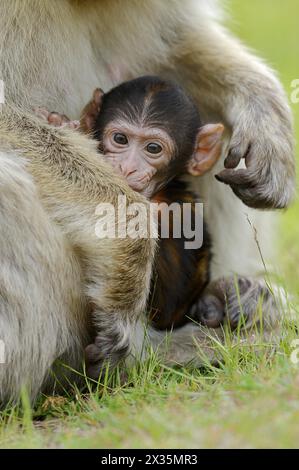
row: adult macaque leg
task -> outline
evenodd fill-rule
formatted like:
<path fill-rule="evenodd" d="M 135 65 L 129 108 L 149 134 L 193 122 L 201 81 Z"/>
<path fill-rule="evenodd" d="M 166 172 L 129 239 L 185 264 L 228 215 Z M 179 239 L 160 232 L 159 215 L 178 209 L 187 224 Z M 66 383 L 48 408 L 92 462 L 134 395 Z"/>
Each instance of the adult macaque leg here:
<path fill-rule="evenodd" d="M 173 60 L 178 79 L 182 81 L 196 99 L 201 109 L 209 115 L 210 111 L 230 127 L 232 133 L 227 156 L 224 163 L 225 169 L 217 175 L 218 180 L 229 185 L 237 196 L 248 206 L 260 208 L 282 208 L 288 205 L 294 193 L 295 181 L 292 120 L 286 97 L 279 82 L 272 71 L 258 59 L 253 56 L 211 18 L 205 18 L 209 27 L 203 27 L 204 16 L 200 19 L 195 16 L 194 24 L 190 24 L 189 30 L 182 33 L 182 39 L 174 50 Z M 246 169 L 235 169 L 241 160 L 245 159 Z"/>
<path fill-rule="evenodd" d="M 87 301 L 82 289 L 81 269 L 77 258 L 71 249 L 59 227 L 55 225 L 40 200 L 37 187 L 26 169 L 26 162 L 14 151 L 0 152 L 0 215 L 1 219 L 0 230 L 1 255 L 0 272 L 0 339 L 3 346 L 3 363 L 0 363 L 0 406 L 18 399 L 22 387 L 26 387 L 32 401 L 48 380 L 51 367 L 54 361 L 64 353 L 68 357 L 67 364 L 75 369 L 80 369 L 84 347 L 91 339 L 88 335 Z M 63 382 L 63 375 L 70 375 L 67 369 L 63 369 L 58 382 Z M 74 375 L 71 380 L 78 381 L 78 375 Z"/>

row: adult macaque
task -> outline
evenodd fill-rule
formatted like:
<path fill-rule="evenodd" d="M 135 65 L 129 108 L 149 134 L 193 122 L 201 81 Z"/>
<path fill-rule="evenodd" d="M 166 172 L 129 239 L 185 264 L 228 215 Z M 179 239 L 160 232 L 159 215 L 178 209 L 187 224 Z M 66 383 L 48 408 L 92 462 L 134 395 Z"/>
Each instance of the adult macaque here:
<path fill-rule="evenodd" d="M 82 278 L 86 261 L 85 251 L 89 245 L 90 231 L 83 232 L 81 223 L 91 211 L 90 200 L 84 191 L 96 180 L 96 186 L 105 184 L 105 195 L 118 194 L 123 185 L 111 171 L 107 170 L 110 176 L 95 166 L 85 165 L 85 160 L 98 158 L 87 139 L 67 130 L 55 130 L 25 117 L 25 111 L 42 104 L 75 119 L 88 99 L 89 93 L 100 82 L 105 90 L 126 79 L 149 73 L 172 77 L 184 85 L 200 107 L 204 122 L 223 122 L 232 131 L 223 174 L 220 161 L 217 166 L 221 181 L 228 184 L 239 198 L 249 206 L 265 208 L 287 207 L 294 190 L 293 138 L 290 112 L 282 88 L 272 72 L 261 62 L 249 53 L 218 24 L 216 7 L 213 2 L 191 0 L 167 2 L 160 0 L 139 1 L 135 0 L 61 0 L 57 2 L 29 0 L 5 0 L 0 3 L 0 79 L 4 81 L 6 101 L 10 105 L 16 105 L 21 109 L 7 120 L 7 112 L 0 115 L 0 167 L 1 203 L 0 238 L 2 258 L 0 274 L 0 338 L 5 341 L 7 358 L 6 364 L 0 366 L 0 395 L 3 402 L 17 396 L 21 385 L 26 382 L 34 397 L 40 389 L 55 359 L 60 357 L 68 364 L 78 368 L 82 357 L 82 349 L 90 340 L 86 318 L 90 318 L 88 304 L 95 292 L 85 292 Z M 257 230 L 260 244 L 263 250 L 263 226 L 268 223 L 266 214 L 250 213 L 232 193 L 229 187 L 217 183 L 210 174 L 201 177 L 200 186 L 203 199 L 208 201 L 206 219 L 211 231 L 214 253 L 211 269 L 212 280 L 230 293 L 235 281 L 232 271 L 247 276 L 255 275 L 262 266 L 248 217 Z M 193 337 L 213 359 L 212 342 L 197 325 L 189 324 L 175 330 L 165 348 L 165 361 L 183 363 L 197 358 L 197 349 Z M 41 162 L 48 162 L 50 141 L 53 158 L 62 162 L 64 179 L 57 181 L 46 163 L 42 175 L 31 174 L 31 164 L 23 160 L 38 156 Z M 72 233 L 83 235 L 79 244 L 73 244 L 68 219 L 59 211 L 60 223 L 55 224 L 44 204 L 58 205 L 67 203 L 72 215 Z M 150 329 L 147 335 L 154 349 L 161 344 L 164 334 Z M 128 275 L 118 262 L 117 270 L 110 274 L 114 285 Z M 80 190 L 80 198 L 70 201 L 69 186 L 76 182 Z M 263 313 L 268 320 L 277 318 L 277 311 L 272 304 Z M 126 301 L 123 292 L 112 290 L 116 301 L 125 308 Z M 103 272 L 112 268 L 104 255 L 100 261 Z M 71 160 L 78 164 L 76 172 L 64 163 Z M 241 159 L 245 160 L 246 168 L 234 170 Z M 125 266 L 131 266 L 137 251 L 132 242 L 132 261 Z M 139 322 L 132 334 L 141 337 Z M 252 295 L 252 289 L 244 289 L 243 296 Z M 221 330 L 210 330 L 217 335 L 221 339 Z M 225 283 L 216 279 L 225 275 Z M 252 281 L 251 286 L 259 286 L 258 281 Z"/>

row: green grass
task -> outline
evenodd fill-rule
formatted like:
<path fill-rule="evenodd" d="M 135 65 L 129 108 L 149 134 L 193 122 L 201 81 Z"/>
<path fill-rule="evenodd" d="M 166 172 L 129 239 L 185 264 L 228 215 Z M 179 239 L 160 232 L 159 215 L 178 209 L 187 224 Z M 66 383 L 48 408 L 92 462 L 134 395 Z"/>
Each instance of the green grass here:
<path fill-rule="evenodd" d="M 291 350 L 290 343 L 296 335 L 290 326 L 285 328 L 285 334 L 277 348 L 258 339 L 251 345 L 245 343 L 231 344 L 228 334 L 225 347 L 215 346 L 223 356 L 223 362 L 217 368 L 208 364 L 200 370 L 171 369 L 160 364 L 155 356 L 129 372 L 126 385 L 121 385 L 116 373 L 112 388 L 106 381 L 98 391 L 84 395 L 77 393 L 69 397 L 42 397 L 34 411 L 30 409 L 25 391 L 23 395 L 21 409 L 3 412 L 0 433 L 2 447 L 17 448 L 40 447 L 93 448 L 117 448 L 172 447 L 177 448 L 220 447 L 297 447 L 299 437 L 299 402 L 298 397 L 299 367 L 291 364 L 290 357 Z"/>
<path fill-rule="evenodd" d="M 299 447 L 299 365 L 292 365 L 290 360 L 291 340 L 298 336 L 291 327 L 285 327 L 285 336 L 277 348 L 260 342 L 258 349 L 242 344 L 233 347 L 228 340 L 224 350 L 224 361 L 220 368 L 208 366 L 201 370 L 170 370 L 164 367 L 153 357 L 145 364 L 130 372 L 127 386 L 116 384 L 112 391 L 106 383 L 99 393 L 94 393 L 83 396 L 78 392 L 74 396 L 51 399 L 44 397 L 34 410 L 30 409 L 25 391 L 22 396 L 23 412 L 8 410 L 0 415 L 0 447 L 43 447 L 89 448 L 166 447 L 182 448 L 213 447 Z M 298 50 L 299 46 L 299 0 L 274 1 L 270 0 L 232 0 L 233 18 L 230 22 L 232 29 L 277 70 L 289 95 L 291 81 L 299 76 Z M 282 215 L 278 240 L 279 253 L 277 266 L 285 284 L 294 295 L 298 296 L 299 254 L 299 225 L 296 220 L 299 215 L 299 205 L 297 201 L 289 211 Z M 299 117 L 299 104 L 294 106 L 295 119 Z"/>
<path fill-rule="evenodd" d="M 252 49 L 267 61 L 278 73 L 290 100 L 292 90 L 291 83 L 294 79 L 299 78 L 299 30 L 298 26 L 299 14 L 299 0 L 287 0 L 283 2 L 272 0 L 254 0 L 248 1 L 235 0 L 227 2 L 233 17 L 230 23 L 232 30 Z M 299 249 L 298 245 L 299 235 L 299 225 L 297 221 L 299 213 L 299 203 L 298 198 L 290 209 L 281 215 L 281 221 L 277 244 L 279 251 L 279 272 L 286 281 L 287 286 L 293 293 L 297 293 L 299 289 L 298 279 L 299 275 Z M 295 120 L 296 141 L 299 137 L 299 104 L 291 104 Z"/>

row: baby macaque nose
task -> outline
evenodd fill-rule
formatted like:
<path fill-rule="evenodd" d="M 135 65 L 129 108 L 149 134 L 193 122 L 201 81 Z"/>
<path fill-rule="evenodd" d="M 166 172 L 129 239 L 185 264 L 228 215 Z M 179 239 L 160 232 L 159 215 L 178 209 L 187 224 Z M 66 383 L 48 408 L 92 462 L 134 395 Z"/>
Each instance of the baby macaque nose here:
<path fill-rule="evenodd" d="M 122 166 L 121 164 L 121 171 L 124 177 L 127 177 L 137 172 L 137 169 L 131 166 L 124 165 Z"/>

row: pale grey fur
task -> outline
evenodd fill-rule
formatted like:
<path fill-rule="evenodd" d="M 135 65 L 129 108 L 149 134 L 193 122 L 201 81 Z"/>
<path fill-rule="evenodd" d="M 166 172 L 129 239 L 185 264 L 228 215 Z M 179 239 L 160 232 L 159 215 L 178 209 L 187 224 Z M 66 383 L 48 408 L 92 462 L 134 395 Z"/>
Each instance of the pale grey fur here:
<path fill-rule="evenodd" d="M 5 364 L 0 364 L 0 403 L 17 397 L 23 384 L 27 387 L 33 399 L 44 384 L 49 388 L 49 373 L 54 360 L 60 357 L 70 366 L 80 369 L 83 363 L 84 349 L 91 341 L 98 329 L 103 340 L 99 349 L 102 362 L 109 360 L 112 365 L 129 354 L 134 345 L 132 335 L 135 322 L 144 311 L 150 284 L 151 270 L 155 247 L 155 239 L 98 239 L 95 234 L 96 208 L 99 202 L 109 202 L 114 205 L 119 194 L 126 194 L 128 203 L 137 202 L 148 203 L 146 199 L 131 190 L 97 154 L 94 142 L 79 134 L 74 136 L 68 130 L 56 129 L 7 108 L 2 112 L 0 122 L 0 145 L 6 152 L 1 152 L 0 187 L 0 211 L 1 221 L 0 232 L 1 254 L 0 279 L 0 337 L 5 345 Z"/>
<path fill-rule="evenodd" d="M 106 90 L 122 80 L 147 73 L 156 73 L 179 80 L 196 99 L 206 120 L 224 121 L 233 132 L 229 147 L 242 156 L 251 143 L 251 166 L 248 172 L 249 179 L 255 183 L 255 189 L 233 187 L 237 195 L 249 205 L 265 207 L 285 207 L 293 194 L 294 179 L 292 124 L 289 109 L 282 88 L 271 70 L 227 33 L 217 20 L 221 15 L 213 1 L 109 0 L 61 0 L 57 2 L 42 0 L 6 0 L 0 4 L 0 79 L 4 80 L 6 99 L 25 110 L 42 105 L 76 119 L 95 87 L 100 86 Z M 0 393 L 4 401 L 17 395 L 22 382 L 27 381 L 33 396 L 38 392 L 53 360 L 61 354 L 68 361 L 76 364 L 88 337 L 84 314 L 88 295 L 93 296 L 92 288 L 83 293 L 80 262 L 66 246 L 81 237 L 75 232 L 86 235 L 78 216 L 85 210 L 73 208 L 71 233 L 65 229 L 63 211 L 54 196 L 49 195 L 41 202 L 43 187 L 34 183 L 19 153 L 10 148 L 4 135 L 6 143 L 1 149 L 0 181 L 3 200 L 1 214 L 1 252 L 7 261 L 1 264 L 1 288 L 3 292 L 0 321 L 1 335 L 6 337 L 8 358 L 14 365 L 0 366 Z M 249 210 L 233 194 L 230 188 L 214 180 L 213 175 L 206 175 L 202 181 L 200 194 L 207 200 L 206 214 L 214 242 L 213 278 L 235 272 L 245 275 L 254 275 L 262 266 L 252 230 L 248 223 L 248 216 L 257 229 L 262 247 L 266 216 Z M 205 345 L 205 333 L 195 325 L 189 325 L 172 334 L 168 354 L 169 361 L 185 362 L 197 356 L 193 336 Z M 68 139 L 73 140 L 72 153 L 76 158 L 76 144 L 88 154 L 93 152 L 88 143 L 68 134 Z M 38 148 L 25 148 L 26 159 L 31 152 L 43 158 L 42 143 Z M 150 330 L 149 336 L 156 347 L 163 335 Z M 49 255 L 45 263 L 42 247 L 46 245 Z M 54 207 L 57 227 L 50 216 Z M 74 276 L 68 285 L 68 271 Z M 193 180 L 194 187 L 198 190 L 198 182 Z M 74 306 L 70 315 L 69 301 Z M 140 332 L 140 326 L 131 333 Z M 29 333 L 20 338 L 22 331 Z M 140 337 L 135 343 L 141 345 Z M 125 336 L 128 331 L 124 323 Z"/>

